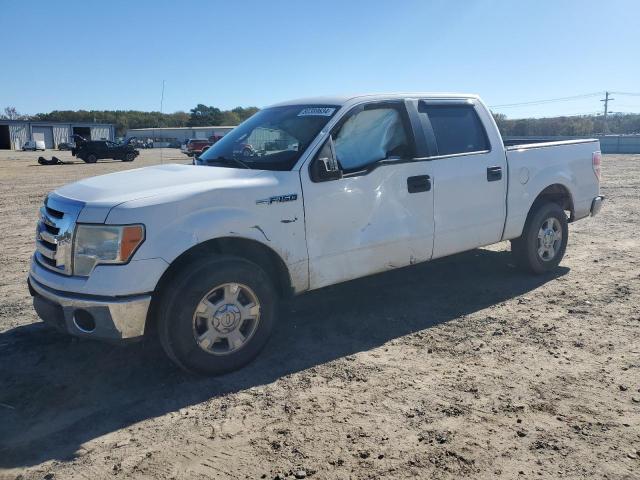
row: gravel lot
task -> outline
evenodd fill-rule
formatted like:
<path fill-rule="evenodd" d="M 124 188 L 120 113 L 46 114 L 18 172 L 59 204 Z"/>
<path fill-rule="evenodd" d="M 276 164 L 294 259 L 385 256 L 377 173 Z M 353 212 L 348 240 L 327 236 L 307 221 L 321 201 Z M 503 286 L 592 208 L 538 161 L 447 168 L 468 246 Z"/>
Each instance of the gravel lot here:
<path fill-rule="evenodd" d="M 605 207 L 600 216 L 571 225 L 567 256 L 558 271 L 538 278 L 519 273 L 511 266 L 507 243 L 327 288 L 295 299 L 283 307 L 282 318 L 268 346 L 255 362 L 235 373 L 212 379 L 193 378 L 176 370 L 153 341 L 122 347 L 65 337 L 43 326 L 35 316 L 25 284 L 38 209 L 46 192 L 82 177 L 158 163 L 170 161 L 189 162 L 178 150 L 146 151 L 132 164 L 109 162 L 41 167 L 35 161 L 40 154 L 0 151 L 0 220 L 4 226 L 0 258 L 0 478 L 179 478 L 445 478 L 640 478 L 640 155 L 608 155 L 603 159 Z M 72 160 L 68 152 L 54 153 L 63 160 Z"/>

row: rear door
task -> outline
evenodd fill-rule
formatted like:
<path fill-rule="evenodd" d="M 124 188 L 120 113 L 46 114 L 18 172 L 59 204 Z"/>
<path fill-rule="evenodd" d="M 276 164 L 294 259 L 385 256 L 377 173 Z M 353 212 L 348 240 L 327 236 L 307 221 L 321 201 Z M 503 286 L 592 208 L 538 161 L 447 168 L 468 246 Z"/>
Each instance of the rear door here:
<path fill-rule="evenodd" d="M 497 129 L 486 130 L 484 124 L 493 125 L 493 121 L 487 111 L 475 100 L 439 100 L 421 99 L 418 103 L 418 111 L 427 139 L 435 154 L 430 157 L 433 177 L 434 213 L 435 230 L 433 254 L 435 258 L 498 242 L 502 237 L 506 212 L 507 163 Z"/>

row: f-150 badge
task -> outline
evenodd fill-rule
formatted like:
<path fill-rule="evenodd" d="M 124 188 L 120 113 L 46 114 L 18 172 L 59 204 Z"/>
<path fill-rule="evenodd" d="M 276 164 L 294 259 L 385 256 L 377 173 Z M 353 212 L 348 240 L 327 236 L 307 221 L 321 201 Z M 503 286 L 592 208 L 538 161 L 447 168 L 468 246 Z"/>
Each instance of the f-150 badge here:
<path fill-rule="evenodd" d="M 270 205 L 274 203 L 280 203 L 293 201 L 297 201 L 297 193 L 292 193 L 294 194 L 289 194 L 274 196 L 265 199 L 257 200 L 255 204 L 263 204 Z"/>

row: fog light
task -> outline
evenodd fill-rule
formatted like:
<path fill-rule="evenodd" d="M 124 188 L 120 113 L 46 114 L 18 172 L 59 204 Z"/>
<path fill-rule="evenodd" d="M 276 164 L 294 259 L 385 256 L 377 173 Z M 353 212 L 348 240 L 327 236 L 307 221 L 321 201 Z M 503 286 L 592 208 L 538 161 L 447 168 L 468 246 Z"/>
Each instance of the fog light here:
<path fill-rule="evenodd" d="M 81 331 L 86 333 L 90 333 L 94 331 L 96 326 L 95 321 L 92 314 L 87 311 L 82 309 L 79 309 L 74 311 L 73 319 L 75 326 Z"/>

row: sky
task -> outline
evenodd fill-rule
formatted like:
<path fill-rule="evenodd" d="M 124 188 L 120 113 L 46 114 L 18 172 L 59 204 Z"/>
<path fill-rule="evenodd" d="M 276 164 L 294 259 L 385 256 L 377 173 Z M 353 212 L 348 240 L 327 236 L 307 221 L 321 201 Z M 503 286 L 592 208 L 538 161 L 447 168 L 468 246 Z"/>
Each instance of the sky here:
<path fill-rule="evenodd" d="M 0 0 L 0 109 L 13 105 L 20 113 L 29 114 L 59 110 L 91 109 L 160 110 L 163 80 L 165 83 L 162 112 L 187 111 L 199 103 L 226 109 L 238 106 L 265 106 L 282 100 L 319 95 L 409 91 L 478 93 L 493 110 L 514 118 L 592 113 L 602 111 L 601 91 L 640 93 L 640 0 L 504 0 L 286 1 L 110 0 L 106 2 L 31 0 Z M 640 96 L 613 94 L 610 111 L 640 112 Z M 506 107 L 502 105 L 578 96 L 594 94 L 571 100 Z"/>

